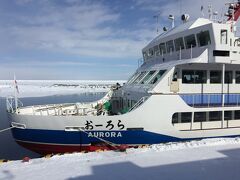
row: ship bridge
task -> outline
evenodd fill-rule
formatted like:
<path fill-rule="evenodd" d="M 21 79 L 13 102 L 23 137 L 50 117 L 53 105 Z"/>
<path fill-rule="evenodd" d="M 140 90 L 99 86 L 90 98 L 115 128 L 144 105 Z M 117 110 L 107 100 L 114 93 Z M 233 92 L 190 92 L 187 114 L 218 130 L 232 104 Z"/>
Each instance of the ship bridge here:
<path fill-rule="evenodd" d="M 156 61 L 159 63 L 164 63 L 170 61 L 174 61 L 186 59 L 191 59 L 199 57 L 207 49 L 208 57 L 205 61 L 209 63 L 224 63 L 239 64 L 240 52 L 240 38 L 235 36 L 234 28 L 232 23 L 228 21 L 224 23 L 215 22 L 208 19 L 198 18 L 197 20 L 184 23 L 167 31 L 162 33 L 153 40 L 142 50 L 144 61 L 144 63 L 148 63 L 152 61 Z"/>

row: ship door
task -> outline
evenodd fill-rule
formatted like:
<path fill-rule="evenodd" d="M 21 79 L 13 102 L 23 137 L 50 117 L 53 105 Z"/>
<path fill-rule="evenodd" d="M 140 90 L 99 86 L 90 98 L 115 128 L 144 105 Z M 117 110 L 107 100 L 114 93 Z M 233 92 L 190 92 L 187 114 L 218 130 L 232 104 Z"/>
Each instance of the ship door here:
<path fill-rule="evenodd" d="M 170 85 L 170 91 L 175 93 L 179 92 L 179 70 L 180 69 L 176 68 L 173 74 L 172 79 Z"/>

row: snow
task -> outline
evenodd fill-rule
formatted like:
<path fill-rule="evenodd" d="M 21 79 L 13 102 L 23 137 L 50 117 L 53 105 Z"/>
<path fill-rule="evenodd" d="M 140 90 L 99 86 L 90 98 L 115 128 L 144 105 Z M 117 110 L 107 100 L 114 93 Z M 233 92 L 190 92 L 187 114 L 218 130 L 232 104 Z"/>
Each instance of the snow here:
<path fill-rule="evenodd" d="M 108 81 L 100 81 L 94 80 L 96 81 L 86 80 L 19 80 L 17 81 L 19 92 L 18 97 L 38 97 L 56 95 L 62 95 L 77 94 L 87 92 L 93 93 L 94 92 L 107 92 L 110 88 L 110 87 L 118 82 L 118 83 L 122 84 L 126 81 L 122 80 Z M 14 96 L 14 89 L 13 80 L 0 80 L 0 97 Z"/>
<path fill-rule="evenodd" d="M 206 139 L 199 141 L 159 144 L 150 146 L 145 148 L 135 149 L 129 149 L 125 152 L 119 152 L 109 151 L 105 152 L 79 153 L 60 155 L 56 155 L 48 159 L 44 158 L 34 159 L 24 163 L 20 161 L 7 162 L 0 165 L 0 179 L 18 179 L 22 180 L 29 179 L 73 179 L 94 180 L 98 179 L 111 180 L 123 180 L 136 179 L 140 180 L 179 179 L 192 179 L 196 180 L 209 179 L 229 179 L 238 180 L 240 177 L 240 138 L 220 138 L 218 139 Z"/>

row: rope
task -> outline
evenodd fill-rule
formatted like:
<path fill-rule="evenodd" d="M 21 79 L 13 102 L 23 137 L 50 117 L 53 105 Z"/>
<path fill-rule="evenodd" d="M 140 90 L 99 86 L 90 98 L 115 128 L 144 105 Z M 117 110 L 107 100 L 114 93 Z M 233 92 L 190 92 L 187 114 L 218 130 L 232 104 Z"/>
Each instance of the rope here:
<path fill-rule="evenodd" d="M 0 133 L 4 132 L 11 129 L 16 128 L 17 127 L 13 126 L 5 129 L 0 130 Z"/>
<path fill-rule="evenodd" d="M 103 139 L 99 137 L 95 136 L 93 137 L 96 138 L 104 142 L 112 147 L 116 150 L 118 150 L 118 148 L 113 145 L 118 145 L 114 143 Z M 88 135 L 90 134 L 82 129 L 80 129 L 80 131 Z"/>

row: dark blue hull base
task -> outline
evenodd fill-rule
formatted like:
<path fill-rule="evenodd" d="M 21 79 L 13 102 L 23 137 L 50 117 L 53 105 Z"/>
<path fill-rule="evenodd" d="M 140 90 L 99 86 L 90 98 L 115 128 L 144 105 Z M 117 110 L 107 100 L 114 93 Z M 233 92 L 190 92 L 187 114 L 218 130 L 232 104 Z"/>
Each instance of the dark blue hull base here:
<path fill-rule="evenodd" d="M 89 151 L 104 150 L 120 150 L 126 147 L 134 147 L 139 145 L 152 144 L 162 143 L 167 142 L 180 141 L 181 139 L 173 137 L 145 131 L 141 130 L 123 131 L 89 131 L 85 132 L 77 131 L 71 131 L 49 130 L 27 129 L 18 129 L 16 128 L 11 130 L 14 138 L 18 144 L 32 151 L 36 152 L 40 154 L 58 153 L 73 152 Z M 110 143 L 103 142 L 105 141 L 110 142 Z M 99 137 L 97 138 L 93 136 Z"/>
<path fill-rule="evenodd" d="M 150 132 L 140 130 L 126 131 L 89 131 L 85 132 L 77 131 L 71 131 L 49 130 L 27 129 L 20 129 L 14 128 L 12 131 L 13 136 L 18 144 L 32 151 L 36 152 L 40 154 L 60 153 L 73 152 L 89 151 L 104 150 L 120 150 L 127 147 L 134 147 L 140 145 L 146 145 L 164 143 L 168 142 L 187 141 L 193 140 L 193 138 L 189 139 L 182 139 Z M 194 138 L 195 140 L 204 139 L 202 138 Z M 226 136 L 229 137 L 237 137 L 235 136 Z M 215 137 L 208 137 L 211 138 L 217 138 Z M 111 143 L 105 143 L 109 141 Z M 100 138 L 93 137 L 95 136 Z"/>

